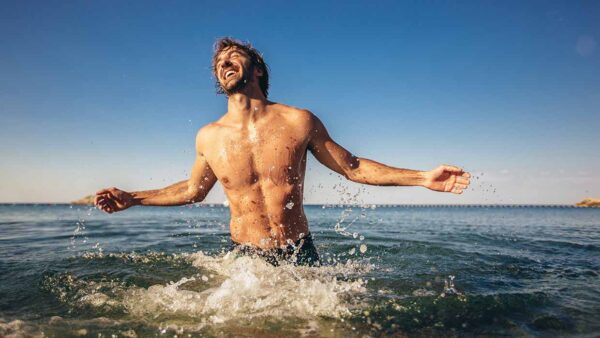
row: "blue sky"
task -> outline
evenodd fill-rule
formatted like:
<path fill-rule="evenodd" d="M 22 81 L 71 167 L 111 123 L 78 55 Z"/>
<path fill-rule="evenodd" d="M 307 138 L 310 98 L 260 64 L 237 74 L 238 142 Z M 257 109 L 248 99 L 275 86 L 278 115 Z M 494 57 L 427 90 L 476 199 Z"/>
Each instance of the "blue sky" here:
<path fill-rule="evenodd" d="M 399 167 L 428 170 L 441 163 L 457 164 L 476 174 L 472 190 L 460 196 L 433 193 L 421 188 L 366 187 L 353 184 L 335 185 L 343 181 L 310 158 L 306 194 L 306 202 L 339 202 L 341 190 L 359 193 L 357 200 L 367 203 L 572 203 L 585 197 L 600 196 L 600 3 L 591 1 L 518 1 L 292 2 L 274 1 L 234 2 L 166 1 L 1 1 L 0 6 L 0 202 L 61 202 L 75 199 L 110 185 L 129 190 L 157 188 L 185 178 L 193 161 L 194 136 L 198 128 L 218 118 L 226 109 L 226 97 L 216 94 L 209 64 L 215 39 L 224 35 L 250 41 L 262 52 L 271 69 L 270 100 L 310 109 L 323 120 L 333 137 L 353 153 Z M 218 186 L 207 201 L 222 202 L 225 197 Z"/>

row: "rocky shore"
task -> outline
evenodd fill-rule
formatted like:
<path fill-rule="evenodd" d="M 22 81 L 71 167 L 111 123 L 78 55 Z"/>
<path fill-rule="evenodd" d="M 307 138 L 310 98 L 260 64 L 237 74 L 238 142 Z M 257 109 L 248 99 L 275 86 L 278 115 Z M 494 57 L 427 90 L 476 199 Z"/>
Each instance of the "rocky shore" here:
<path fill-rule="evenodd" d="M 600 199 L 591 198 L 587 198 L 576 204 L 576 206 L 583 207 L 600 207 Z"/>
<path fill-rule="evenodd" d="M 93 205 L 94 203 L 94 195 L 89 195 L 75 201 L 70 202 L 72 203 L 70 204 L 77 205 Z"/>

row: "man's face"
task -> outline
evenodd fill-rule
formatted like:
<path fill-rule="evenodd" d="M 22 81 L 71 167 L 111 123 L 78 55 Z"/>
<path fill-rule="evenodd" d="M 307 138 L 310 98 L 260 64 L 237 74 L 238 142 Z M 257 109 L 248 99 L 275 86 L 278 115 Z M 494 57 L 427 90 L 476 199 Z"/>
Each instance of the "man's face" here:
<path fill-rule="evenodd" d="M 250 82 L 253 70 L 253 66 L 247 54 L 241 50 L 235 47 L 231 47 L 225 49 L 219 53 L 216 63 L 215 71 L 219 82 L 225 93 L 229 95 L 240 91 Z"/>

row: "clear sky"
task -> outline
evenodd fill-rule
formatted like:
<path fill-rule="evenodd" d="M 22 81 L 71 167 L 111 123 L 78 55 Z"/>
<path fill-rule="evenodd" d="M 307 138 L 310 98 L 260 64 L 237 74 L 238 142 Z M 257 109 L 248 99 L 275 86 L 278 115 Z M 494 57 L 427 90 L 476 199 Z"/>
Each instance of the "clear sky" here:
<path fill-rule="evenodd" d="M 305 202 L 337 202 L 349 192 L 365 203 L 573 203 L 585 197 L 600 197 L 600 1 L 298 1 L 40 1 L 0 1 L 0 202 L 63 202 L 76 199 L 108 185 L 133 190 L 161 187 L 186 178 L 194 158 L 194 135 L 201 126 L 218 118 L 226 109 L 226 97 L 215 94 L 210 65 L 213 43 L 217 37 L 230 36 L 252 42 L 263 54 L 271 70 L 271 100 L 309 109 L 321 118 L 336 141 L 357 155 L 404 168 L 430 169 L 443 162 L 461 166 L 476 174 L 472 190 L 460 196 L 430 192 L 420 188 L 363 187 L 353 184 L 338 185 L 342 178 L 327 171 L 310 156 Z M 209 195 L 208 202 L 222 202 L 225 198 L 219 186 Z"/>

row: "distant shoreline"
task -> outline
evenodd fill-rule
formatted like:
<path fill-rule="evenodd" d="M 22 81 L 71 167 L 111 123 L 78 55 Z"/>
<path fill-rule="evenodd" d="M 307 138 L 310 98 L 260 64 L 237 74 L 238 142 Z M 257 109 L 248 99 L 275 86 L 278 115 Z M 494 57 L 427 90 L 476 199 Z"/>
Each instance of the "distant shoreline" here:
<path fill-rule="evenodd" d="M 318 204 L 308 203 L 303 206 L 313 207 L 340 208 L 347 207 L 369 209 L 373 207 L 378 208 L 463 208 L 579 208 L 595 208 L 593 207 L 576 205 L 574 204 L 370 204 Z M 2 202 L 0 206 L 20 205 L 27 206 L 27 205 L 34 206 L 65 206 L 69 205 L 74 206 L 93 206 L 90 204 L 66 203 L 50 203 L 46 202 L 32 203 L 23 203 L 19 202 L 13 203 Z M 199 203 L 197 207 L 219 207 L 226 208 L 223 204 L 217 203 Z M 188 206 L 179 206 L 183 208 L 190 208 L 189 204 Z"/>

